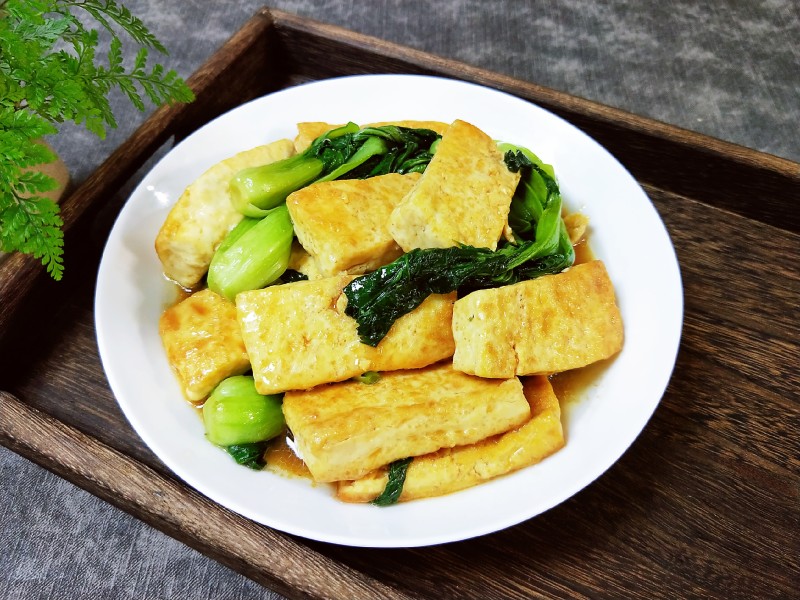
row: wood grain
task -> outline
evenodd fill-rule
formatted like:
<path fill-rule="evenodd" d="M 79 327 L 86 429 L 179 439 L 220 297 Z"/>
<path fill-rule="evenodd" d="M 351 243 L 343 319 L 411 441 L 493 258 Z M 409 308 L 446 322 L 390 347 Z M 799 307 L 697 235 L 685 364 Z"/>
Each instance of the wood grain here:
<path fill-rule="evenodd" d="M 344 568 L 289 537 L 253 523 L 217 505 L 175 480 L 164 476 L 53 418 L 30 408 L 6 392 L 0 392 L 0 441 L 8 447 L 80 485 L 96 495 L 183 540 L 192 540 L 190 545 L 285 595 L 294 598 L 334 598 L 371 599 L 377 597 L 399 600 L 407 596 L 357 572 Z"/>
<path fill-rule="evenodd" d="M 798 237 L 682 197 L 648 187 L 677 244 L 684 281 L 687 313 L 680 353 L 672 383 L 649 427 L 622 460 L 596 483 L 566 503 L 536 519 L 500 533 L 477 540 L 421 550 L 363 550 L 309 543 L 320 554 L 418 597 L 429 597 L 434 589 L 442 598 L 503 598 L 547 596 L 634 597 L 657 584 L 662 596 L 715 595 L 721 590 L 734 597 L 782 597 L 790 593 L 797 560 L 790 548 L 796 547 L 799 460 L 791 442 L 798 425 L 797 375 L 791 355 L 797 356 L 796 315 L 800 282 L 790 268 L 758 272 L 758 256 L 748 257 L 748 248 L 760 245 L 762 256 L 782 254 L 789 265 L 800 259 Z M 19 377 L 10 387 L 28 403 L 78 427 L 165 476 L 169 473 L 128 428 L 105 382 L 98 360 L 92 323 L 91 294 L 80 288 L 45 327 L 60 332 L 50 348 L 33 341 L 20 355 L 35 357 L 12 366 Z M 611 587 L 597 575 L 627 573 Z M 77 402 L 85 394 L 93 402 Z M 740 241 L 733 233 L 747 231 Z"/>
<path fill-rule="evenodd" d="M 280 71 L 263 71 L 263 61 L 270 58 L 271 37 L 267 33 L 272 23 L 268 12 L 261 11 L 227 42 L 224 46 L 186 81 L 197 97 L 193 103 L 166 106 L 159 109 L 89 177 L 60 202 L 65 234 L 65 279 L 75 279 L 76 254 L 80 251 L 92 221 L 107 199 L 112 197 L 134 174 L 157 149 L 170 139 L 179 140 L 202 124 L 238 104 L 269 91 L 281 78 Z M 14 253 L 0 264 L 0 338 L 1 340 L 21 302 L 44 275 L 44 270 L 37 260 L 27 255 Z"/>
<path fill-rule="evenodd" d="M 13 307 L 0 308 L 1 364 L 0 441 L 192 546 L 286 595 L 355 597 L 474 598 L 787 598 L 795 595 L 800 567 L 800 466 L 796 438 L 800 425 L 800 331 L 800 246 L 795 205 L 800 193 L 800 165 L 680 130 L 525 83 L 280 13 L 262 11 L 197 74 L 198 102 L 191 109 L 170 109 L 154 115 L 131 145 L 104 165 L 92 181 L 111 195 L 121 184 L 114 170 L 132 174 L 152 149 L 140 135 L 183 136 L 238 98 L 315 78 L 357 72 L 415 72 L 456 76 L 511 91 L 570 117 L 619 154 L 644 184 L 675 244 L 684 284 L 685 319 L 679 355 L 671 384 L 650 423 L 628 452 L 594 484 L 543 515 L 500 532 L 472 540 L 428 548 L 384 550 L 349 548 L 292 538 L 253 524 L 207 501 L 177 481 L 128 426 L 107 385 L 98 357 L 92 311 L 94 280 L 102 247 L 120 200 L 103 214 L 95 206 L 103 197 L 86 188 L 75 200 L 72 250 L 77 261 L 60 284 L 29 276 Z M 185 519 L 162 499 L 190 507 Z M 254 82 L 235 74 L 270 73 Z M 260 555 L 265 547 L 279 549 L 269 560 Z M 201 528 L 195 520 L 202 513 L 207 523 Z"/>
<path fill-rule="evenodd" d="M 705 201 L 767 223 L 796 232 L 800 230 L 800 215 L 786 199 L 798 200 L 797 187 L 800 182 L 800 164 L 772 156 L 544 87 L 359 34 L 334 26 L 318 23 L 278 11 L 272 11 L 285 62 L 293 72 L 310 79 L 365 73 L 408 73 L 444 76 L 476 82 L 525 98 L 559 115 L 585 131 L 608 149 L 642 182 L 689 196 L 702 193 Z"/>

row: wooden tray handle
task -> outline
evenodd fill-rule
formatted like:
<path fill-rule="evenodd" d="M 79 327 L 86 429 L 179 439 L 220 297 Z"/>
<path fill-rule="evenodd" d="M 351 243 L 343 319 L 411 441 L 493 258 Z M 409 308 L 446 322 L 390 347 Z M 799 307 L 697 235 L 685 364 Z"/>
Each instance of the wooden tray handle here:
<path fill-rule="evenodd" d="M 401 599 L 409 597 L 380 582 L 338 563 L 285 535 L 263 526 L 256 526 L 250 521 L 218 505 L 176 481 L 166 477 L 71 427 L 28 406 L 9 393 L 0 391 L 0 443 L 127 512 L 133 514 L 175 538 L 267 587 L 291 598 Z"/>

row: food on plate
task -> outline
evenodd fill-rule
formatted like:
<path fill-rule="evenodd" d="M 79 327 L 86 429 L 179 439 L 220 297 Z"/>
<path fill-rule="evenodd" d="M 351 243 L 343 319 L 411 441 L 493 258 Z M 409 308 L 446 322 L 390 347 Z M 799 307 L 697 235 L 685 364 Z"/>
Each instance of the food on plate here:
<path fill-rule="evenodd" d="M 320 272 L 314 259 L 303 247 L 295 237 L 292 243 L 289 260 L 288 270 L 298 273 L 298 278 L 313 280 L 325 277 Z"/>
<path fill-rule="evenodd" d="M 576 369 L 607 358 L 620 351 L 623 341 L 622 319 L 615 298 L 614 290 L 603 263 L 597 260 L 575 266 L 563 272 L 492 289 L 478 290 L 458 300 L 454 306 L 452 327 L 456 345 L 453 361 L 455 368 L 473 375 L 506 378 L 515 375 L 536 375 Z"/>
<path fill-rule="evenodd" d="M 192 402 L 203 401 L 223 379 L 235 375 L 240 375 L 250 370 L 250 360 L 245 348 L 234 305 L 208 288 L 195 293 L 167 309 L 160 318 L 159 331 L 168 361 L 176 374 L 185 397 Z"/>
<path fill-rule="evenodd" d="M 244 215 L 254 217 L 264 217 L 267 211 L 283 203 L 289 194 L 312 183 L 344 178 L 363 178 L 392 173 L 407 173 L 423 171 L 432 157 L 431 146 L 441 137 L 433 130 L 404 128 L 392 125 L 360 128 L 353 122 L 332 130 L 319 137 L 305 150 L 288 158 L 261 166 L 247 168 L 234 175 L 230 182 L 230 195 L 233 206 Z"/>
<path fill-rule="evenodd" d="M 456 446 L 416 457 L 409 463 L 398 500 L 405 501 L 448 494 L 466 488 L 539 462 L 563 447 L 565 442 L 560 418 L 561 412 L 559 402 L 548 379 L 543 376 L 524 378 L 523 391 L 530 408 L 530 418 L 520 425 L 504 433 L 485 438 L 473 444 Z M 340 481 L 337 485 L 337 498 L 349 502 L 372 502 L 386 489 L 389 478 L 388 467 L 384 466 L 358 479 Z"/>
<path fill-rule="evenodd" d="M 216 387 L 203 406 L 203 417 L 208 440 L 219 446 L 241 445 L 269 440 L 281 434 L 285 425 L 280 395 L 263 395 L 258 393 L 255 387 L 254 379 L 250 376 L 241 375 L 227 378 Z"/>
<path fill-rule="evenodd" d="M 504 380 L 479 378 L 456 371 L 448 361 L 424 369 L 386 372 L 372 385 L 352 381 L 316 387 L 310 390 L 287 392 L 284 397 L 284 414 L 299 452 L 317 482 L 331 482 L 359 478 L 374 469 L 406 457 L 424 455 L 439 449 L 470 444 L 517 426 L 529 419 L 530 410 L 517 377 Z"/>
<path fill-rule="evenodd" d="M 298 133 L 294 139 L 294 145 L 297 153 L 301 153 L 308 149 L 316 139 L 333 130 L 344 126 L 344 124 L 332 124 L 324 122 L 301 122 L 296 125 Z"/>
<path fill-rule="evenodd" d="M 239 292 L 262 288 L 276 281 L 287 269 L 291 253 L 293 234 L 292 221 L 285 205 L 276 208 L 260 219 L 246 217 L 233 229 L 216 250 L 208 269 L 207 284 L 209 288 L 230 300 L 234 300 Z"/>
<path fill-rule="evenodd" d="M 317 385 L 344 380 L 371 370 L 420 368 L 451 356 L 454 350 L 450 325 L 455 294 L 432 296 L 416 310 L 397 322 L 382 346 L 375 348 L 359 342 L 355 322 L 344 314 L 342 288 L 354 278 L 348 274 L 311 281 L 301 281 L 240 293 L 236 301 L 242 335 L 251 363 L 259 393 L 277 393 L 295 389 L 307 389 Z"/>
<path fill-rule="evenodd" d="M 500 144 L 506 151 L 504 159 L 509 171 L 525 172 L 514 194 L 508 216 L 508 223 L 513 238 L 496 250 L 459 244 L 444 248 L 415 248 L 392 263 L 355 280 L 344 289 L 348 300 L 346 312 L 358 322 L 359 335 L 365 344 L 376 345 L 386 335 L 395 319 L 416 307 L 430 294 L 457 290 L 463 295 L 476 289 L 505 285 L 563 271 L 574 263 L 575 251 L 562 216 L 561 196 L 550 166 L 544 164 L 528 150 L 508 144 Z"/>
<path fill-rule="evenodd" d="M 473 125 L 457 119 L 445 132 L 433 158 L 417 184 L 394 210 L 389 218 L 389 229 L 394 239 L 407 252 L 415 248 L 441 248 L 461 244 L 495 249 L 506 226 L 511 201 L 521 174 L 509 170 L 503 160 L 503 154 L 492 139 Z"/>
<path fill-rule="evenodd" d="M 332 124 L 325 122 L 302 122 L 297 124 L 298 133 L 294 140 L 296 151 L 300 153 L 308 149 L 317 138 L 333 130 L 343 126 L 343 124 Z M 437 121 L 411 120 L 402 120 L 400 121 L 386 121 L 367 124 L 366 127 L 373 127 L 378 128 L 388 126 L 396 126 L 408 129 L 425 129 L 433 131 L 441 136 L 450 124 Z"/>
<path fill-rule="evenodd" d="M 215 251 L 226 236 L 243 218 L 242 213 L 236 210 L 231 201 L 229 187 L 231 178 L 241 170 L 250 166 L 267 164 L 288 157 L 294 152 L 292 141 L 280 140 L 275 142 L 244 151 L 213 166 L 187 187 L 169 213 L 156 238 L 155 247 L 165 275 L 185 288 L 194 288 L 205 275 Z"/>
<path fill-rule="evenodd" d="M 392 173 L 363 179 L 335 180 L 308 186 L 291 194 L 286 201 L 297 238 L 316 263 L 317 271 L 324 276 L 332 276 L 343 272 L 359 274 L 371 271 L 398 258 L 403 252 L 389 233 L 387 222 L 393 210 L 403 198 L 416 184 L 420 176 L 417 172 L 404 175 Z"/>
<path fill-rule="evenodd" d="M 187 399 L 202 407 L 208 441 L 224 448 L 239 464 L 262 469 L 269 445 L 287 443 L 302 459 L 313 481 L 335 484 L 338 499 L 380 505 L 451 493 L 539 462 L 565 445 L 559 402 L 548 377 L 609 358 L 621 350 L 623 327 L 611 280 L 603 263 L 575 253 L 590 235 L 586 216 L 565 211 L 553 168 L 524 147 L 497 141 L 470 123 L 458 119 L 449 125 L 434 121 L 399 121 L 360 126 L 301 122 L 294 142 L 278 142 L 283 159 L 251 162 L 246 152 L 213 167 L 189 187 L 167 219 L 156 244 L 166 275 L 190 289 L 187 298 L 164 311 L 159 327 L 168 359 Z M 197 192 L 214 188 L 218 195 L 196 201 Z"/>

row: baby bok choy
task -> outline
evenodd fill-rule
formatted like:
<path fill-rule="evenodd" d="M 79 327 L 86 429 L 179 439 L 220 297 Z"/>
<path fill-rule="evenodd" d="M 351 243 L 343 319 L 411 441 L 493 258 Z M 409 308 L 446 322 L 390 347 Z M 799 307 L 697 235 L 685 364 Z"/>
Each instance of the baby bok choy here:
<path fill-rule="evenodd" d="M 253 468 L 259 468 L 264 465 L 262 458 L 266 443 L 281 433 L 285 426 L 280 395 L 261 395 L 256 390 L 253 376 L 233 376 L 224 380 L 217 386 L 203 406 L 203 417 L 207 438 L 214 444 L 225 448 L 238 463 Z"/>
<path fill-rule="evenodd" d="M 431 160 L 435 146 L 441 136 L 432 130 L 390 126 L 360 128 L 353 122 L 317 138 L 305 152 L 286 159 L 262 166 L 245 169 L 236 174 L 229 185 L 234 206 L 246 217 L 225 238 L 212 259 L 207 278 L 209 288 L 232 301 L 239 292 L 264 287 L 276 281 L 287 268 L 293 235 L 293 227 L 284 201 L 289 194 L 314 182 L 345 178 L 364 178 L 391 173 L 422 172 Z"/>
<path fill-rule="evenodd" d="M 558 186 L 550 171 L 529 150 L 505 144 L 505 163 L 511 171 L 522 171 L 522 177 L 512 200 L 509 220 L 517 243 L 501 243 L 496 251 L 464 245 L 442 248 L 415 249 L 374 272 L 354 280 L 343 289 L 348 300 L 345 312 L 357 321 L 360 340 L 375 347 L 388 332 L 395 320 L 419 306 L 429 294 L 441 294 L 457 291 L 462 294 L 478 289 L 500 286 L 559 272 L 574 263 L 575 254 L 561 215 L 562 203 Z"/>
<path fill-rule="evenodd" d="M 207 278 L 208 288 L 232 301 L 239 292 L 264 287 L 274 282 L 281 276 L 288 266 L 294 232 L 288 210 L 285 204 L 269 211 L 267 215 L 260 219 L 246 217 L 229 233 L 215 253 L 210 264 Z"/>
<path fill-rule="evenodd" d="M 315 139 L 307 150 L 289 158 L 262 166 L 245 169 L 236 174 L 230 184 L 232 202 L 238 211 L 247 216 L 260 217 L 283 202 L 289 194 L 316 181 L 324 181 L 342 178 L 364 178 L 391 173 L 422 172 L 433 157 L 432 146 L 442 137 L 432 130 L 390 126 L 368 127 L 361 129 L 354 123 L 349 123 Z"/>

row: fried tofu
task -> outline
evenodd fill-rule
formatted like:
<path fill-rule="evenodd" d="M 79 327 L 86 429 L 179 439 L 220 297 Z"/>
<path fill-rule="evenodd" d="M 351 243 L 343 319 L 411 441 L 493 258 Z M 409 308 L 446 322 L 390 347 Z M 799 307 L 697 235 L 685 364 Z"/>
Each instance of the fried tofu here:
<path fill-rule="evenodd" d="M 511 200 L 521 175 L 509 171 L 504 162 L 502 153 L 490 137 L 469 123 L 457 119 L 444 133 L 434 156 L 417 184 L 392 213 L 389 222 L 389 232 L 405 252 L 415 248 L 449 247 L 460 243 L 495 250 L 506 226 Z"/>
<path fill-rule="evenodd" d="M 399 502 L 428 497 L 440 496 L 470 487 L 539 462 L 562 448 L 565 443 L 560 417 L 559 402 L 547 378 L 543 376 L 536 376 L 523 379 L 523 391 L 530 408 L 530 419 L 523 424 L 505 433 L 490 437 L 470 445 L 446 449 L 414 458 L 408 468 Z M 369 502 L 382 493 L 388 480 L 387 468 L 383 467 L 359 479 L 351 481 L 340 481 L 337 485 L 337 498 L 347 502 Z"/>
<path fill-rule="evenodd" d="M 623 326 L 620 312 L 616 304 L 614 290 L 603 263 L 597 260 L 574 266 L 561 273 L 498 288 L 476 291 L 458 300 L 454 306 L 453 329 L 456 346 L 453 362 L 456 369 L 478 376 L 505 378 L 515 375 L 548 374 L 578 368 L 612 356 L 621 350 L 623 342 Z"/>
<path fill-rule="evenodd" d="M 586 235 L 589 224 L 589 217 L 581 213 L 571 213 L 564 216 L 563 218 L 570 240 L 573 245 L 576 245 L 583 241 Z"/>
<path fill-rule="evenodd" d="M 452 312 L 457 293 L 453 292 L 448 294 L 433 294 L 428 296 L 419 307 L 399 318 L 392 326 L 388 333 L 374 349 L 370 358 L 370 370 L 379 372 L 406 369 L 418 369 L 452 356 L 455 349 L 455 344 L 452 332 Z"/>
<path fill-rule="evenodd" d="M 207 271 L 215 251 L 224 238 L 242 219 L 243 215 L 234 208 L 230 199 L 229 184 L 234 175 L 242 169 L 266 164 L 290 157 L 294 152 L 294 146 L 290 140 L 281 140 L 248 150 L 215 164 L 187 187 L 169 213 L 156 238 L 155 248 L 163 267 L 164 274 L 185 288 L 194 288 Z"/>
<path fill-rule="evenodd" d="M 387 222 L 392 211 L 417 182 L 420 176 L 417 172 L 404 175 L 390 174 L 363 179 L 338 180 L 316 183 L 303 188 L 289 195 L 286 202 L 298 240 L 315 261 L 317 271 L 323 276 L 332 276 L 342 273 L 363 274 L 393 261 L 403 253 L 388 231 Z"/>
<path fill-rule="evenodd" d="M 316 138 L 332 130 L 344 125 L 341 124 L 332 124 L 324 122 L 302 122 L 297 124 L 298 134 L 294 140 L 295 149 L 297 153 L 301 153 L 308 149 Z"/>
<path fill-rule="evenodd" d="M 448 361 L 419 370 L 387 372 L 373 385 L 352 381 L 318 387 L 305 392 L 287 392 L 284 397 L 283 411 L 299 452 L 316 481 L 325 482 L 356 479 L 381 466 L 401 458 L 426 454 L 444 448 L 474 443 L 489 436 L 507 431 L 529 419 L 530 408 L 518 379 L 492 380 L 473 377 L 454 370 Z"/>
<path fill-rule="evenodd" d="M 299 241 L 295 238 L 292 243 L 289 260 L 287 268 L 298 272 L 306 276 L 307 279 L 311 280 L 325 278 L 318 270 L 316 262 L 313 258 L 302 246 Z"/>
<path fill-rule="evenodd" d="M 394 125 L 407 128 L 416 129 L 429 129 L 441 135 L 447 130 L 450 124 L 438 121 L 416 120 L 402 120 L 398 121 L 391 121 L 377 122 L 369 124 L 370 127 L 379 127 L 389 125 Z"/>
<path fill-rule="evenodd" d="M 342 290 L 354 277 L 346 275 L 316 280 L 295 282 L 237 294 L 236 302 L 243 338 L 251 361 L 257 390 L 264 395 L 295 389 L 308 389 L 324 383 L 341 381 L 371 370 L 418 368 L 452 356 L 454 349 L 451 326 L 452 310 L 455 294 L 431 296 L 416 309 L 397 320 L 377 348 L 360 343 L 356 321 L 344 313 L 346 298 Z M 392 351 L 387 353 L 382 349 L 389 347 Z"/>
<path fill-rule="evenodd" d="M 251 367 L 241 335 L 235 305 L 210 290 L 206 289 L 195 293 L 165 311 L 160 318 L 159 330 L 169 363 L 179 380 L 183 393 L 188 400 L 195 402 L 205 399 L 221 380 L 231 376 L 243 374 Z"/>

